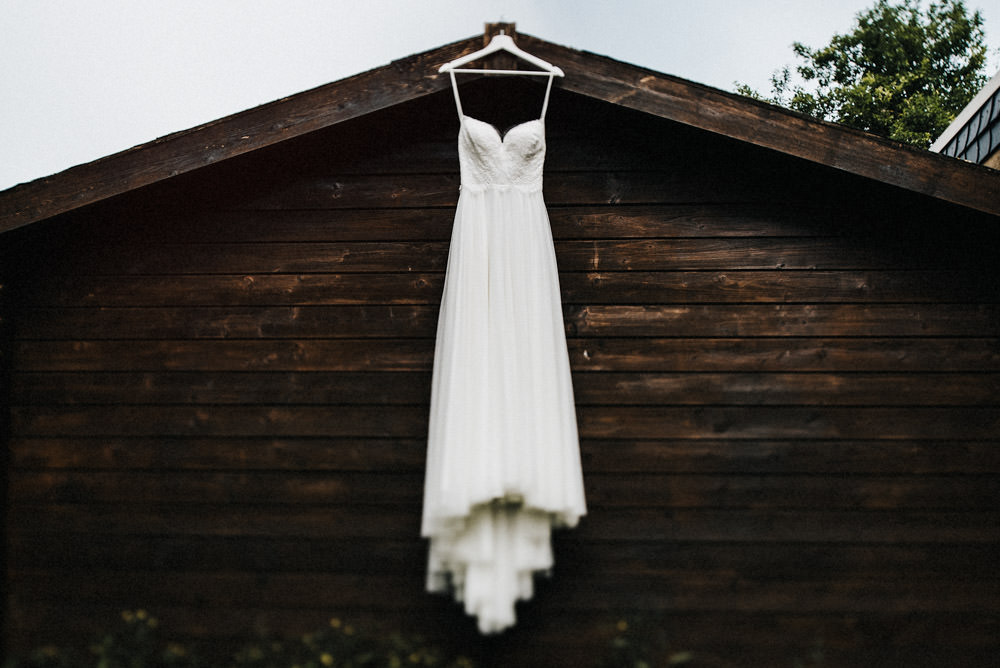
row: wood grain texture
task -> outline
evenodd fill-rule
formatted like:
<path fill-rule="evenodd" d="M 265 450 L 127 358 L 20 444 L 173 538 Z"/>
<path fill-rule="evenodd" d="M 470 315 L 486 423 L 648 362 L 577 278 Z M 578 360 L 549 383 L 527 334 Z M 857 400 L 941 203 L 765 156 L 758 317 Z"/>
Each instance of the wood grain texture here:
<path fill-rule="evenodd" d="M 577 410 L 580 434 L 585 438 L 785 438 L 981 439 L 992 438 L 1000 424 L 1000 411 L 995 407 L 874 407 L 756 406 L 752 407 L 600 406 Z M 420 438 L 426 435 L 427 406 L 299 406 L 277 405 L 235 406 L 138 406 L 118 405 L 78 407 L 14 407 L 11 412 L 13 432 L 29 436 L 170 436 L 199 435 L 251 437 L 269 436 L 322 437 L 333 433 L 340 436 Z"/>
<path fill-rule="evenodd" d="M 969 206 L 994 214 L 998 213 L 996 172 L 969 163 L 959 164 L 942 156 L 830 123 L 825 123 L 775 106 L 591 54 L 562 47 L 537 39 L 527 39 L 525 44 L 541 57 L 573 68 L 576 76 L 565 79 L 563 89 L 589 97 L 610 101 L 625 107 L 734 139 L 924 194 Z"/>
<path fill-rule="evenodd" d="M 621 618 L 660 618 L 680 649 L 697 650 L 709 665 L 793 665 L 821 642 L 830 665 L 993 665 L 1000 625 L 995 567 L 1000 541 L 1000 284 L 994 279 L 1000 233 L 996 218 L 827 167 L 563 90 L 554 95 L 546 186 L 557 253 L 590 513 L 576 529 L 555 534 L 556 571 L 518 611 L 519 625 L 503 637 L 481 640 L 459 605 L 422 592 L 427 545 L 420 537 L 420 509 L 434 338 L 457 187 L 453 104 L 446 90 L 311 131 L 304 139 L 280 142 L 5 235 L 0 251 L 0 316 L 6 419 L 7 644 L 47 642 L 53 630 L 87 636 L 126 607 L 147 607 L 184 633 L 217 644 L 264 625 L 298 635 L 322 626 L 330 616 L 418 630 L 491 666 L 588 665 L 607 648 Z M 504 89 L 509 105 L 492 109 L 495 81 L 481 80 L 462 90 L 481 114 L 518 120 L 537 112 L 534 85 Z"/>
<path fill-rule="evenodd" d="M 577 373 L 572 378 L 577 405 L 802 405 L 1000 405 L 1000 373 L 867 374 L 790 373 Z M 212 372 L 195 371 L 158 373 L 110 372 L 93 373 L 37 372 L 18 374 L 10 391 L 16 405 L 52 405 L 121 404 L 125 394 L 134 405 L 232 404 L 272 404 L 325 405 L 352 404 L 426 404 L 430 394 L 431 375 L 425 372 Z"/>
<path fill-rule="evenodd" d="M 1000 476 L 869 476 L 846 488 L 838 475 L 644 474 L 634 473 L 628 476 L 591 472 L 586 479 L 587 504 L 595 511 L 616 508 L 676 508 L 863 509 L 976 510 L 990 503 L 1000 481 Z M 264 498 L 272 505 L 328 505 L 419 506 L 422 495 L 423 472 L 326 472 L 310 475 L 305 472 L 130 472 L 107 471 L 93 472 L 20 472 L 11 476 L 10 492 L 23 503 L 57 502 L 99 504 L 118 503 L 192 505 L 256 505 Z"/>
<path fill-rule="evenodd" d="M 476 47 L 476 38 L 449 44 L 340 81 L 209 123 L 49 177 L 16 187 L 0 198 L 1 230 L 8 230 L 216 164 L 277 146 L 396 105 L 415 101 L 447 87 L 447 79 L 436 74 L 436 66 Z M 752 100 L 591 54 L 568 49 L 529 36 L 526 46 L 574 71 L 575 75 L 559 83 L 562 89 L 754 145 L 995 214 L 997 178 L 992 171 L 806 117 Z"/>
<path fill-rule="evenodd" d="M 1000 338 L 929 337 L 923 338 L 864 337 L 850 338 L 650 338 L 570 338 L 568 342 L 571 365 L 579 371 L 689 372 L 694 371 L 746 372 L 817 371 L 921 372 L 1000 371 Z M 16 368 L 22 371 L 382 371 L 431 370 L 435 341 L 426 339 L 255 340 L 126 340 L 20 341 L 12 343 Z"/>
<path fill-rule="evenodd" d="M 692 509 L 622 508 L 612 512 L 592 513 L 573 533 L 579 539 L 614 550 L 614 543 L 643 541 L 655 543 L 682 541 L 717 543 L 747 542 L 766 543 L 781 542 L 888 544 L 915 543 L 966 543 L 993 545 L 1000 537 L 1000 511 L 994 509 L 974 511 L 962 510 L 933 511 L 909 509 L 853 510 Z M 281 506 L 238 506 L 224 505 L 186 506 L 143 504 L 128 508 L 118 504 L 49 503 L 37 504 L 21 503 L 24 514 L 8 519 L 12 531 L 54 533 L 110 533 L 126 537 L 132 535 L 215 535 L 236 538 L 247 536 L 282 538 L 289 537 L 403 539 L 419 536 L 420 509 L 413 506 L 387 508 L 360 504 L 346 506 L 302 505 L 293 512 Z"/>
<path fill-rule="evenodd" d="M 12 189 L 0 201 L 1 230 L 6 231 L 51 216 L 168 179 L 287 140 L 443 89 L 448 83 L 445 77 L 428 76 L 428 70 L 435 65 L 452 59 L 470 48 L 471 40 L 464 40 L 380 68 L 237 114 L 185 131 L 175 133 L 149 143 Z"/>
<path fill-rule="evenodd" d="M 139 251 L 127 246 L 106 245 L 73 255 L 65 269 L 74 273 L 104 276 L 138 275 L 219 274 L 252 274 L 407 273 L 439 272 L 444 270 L 448 248 L 448 241 L 433 242 L 369 242 L 242 244 L 161 244 L 148 246 Z M 886 269 L 894 260 L 872 250 L 844 253 L 843 242 L 828 239 L 742 238 L 707 239 L 569 240 L 556 243 L 557 257 L 561 271 L 588 272 L 690 271 L 861 270 Z M 928 269 L 953 269 L 956 262 L 944 257 Z"/>
<path fill-rule="evenodd" d="M 752 542 L 712 545 L 699 542 L 677 542 L 669 546 L 649 542 L 618 543 L 615 550 L 595 550 L 569 532 L 556 533 L 555 550 L 566 559 L 559 572 L 585 578 L 598 571 L 620 577 L 639 572 L 662 577 L 682 577 L 707 572 L 722 578 L 738 578 L 764 582 L 777 581 L 820 582 L 835 578 L 860 581 L 876 578 L 891 582 L 904 582 L 915 577 L 950 577 L 964 581 L 995 581 L 994 550 L 990 545 L 948 544 L 948 553 L 929 545 L 843 544 L 839 545 L 793 542 L 764 545 Z M 24 532 L 11 537 L 11 569 L 18 572 L 48 567 L 66 573 L 79 569 L 112 572 L 135 569 L 135 564 L 144 563 L 156 570 L 200 572 L 206 576 L 216 572 L 248 572 L 325 573 L 331 571 L 355 574 L 393 574 L 419 577 L 425 566 L 411 555 L 426 546 L 420 539 L 277 539 L 248 537 L 236 542 L 224 536 L 137 536 L 124 543 L 107 534 L 100 534 Z"/>
<path fill-rule="evenodd" d="M 620 305 L 564 306 L 566 334 L 576 337 L 701 337 L 724 338 L 765 337 L 923 337 L 946 336 L 956 331 L 991 331 L 1000 321 L 1000 304 L 949 304 L 923 308 L 910 305 L 881 304 L 811 305 L 646 305 Z M 437 306 L 411 305 L 387 306 L 349 306 L 269 307 L 165 307 L 153 308 L 49 309 L 34 311 L 18 331 L 23 340 L 122 339 L 286 339 L 383 337 L 406 338 L 432 338 L 436 330 L 438 311 Z"/>
<path fill-rule="evenodd" d="M 979 440 L 903 439 L 894 440 L 766 439 L 583 439 L 581 447 L 585 471 L 623 475 L 654 472 L 675 473 L 799 474 L 912 475 L 945 474 L 1000 474 L 1000 449 L 993 437 Z M 17 470 L 30 471 L 98 470 L 117 471 L 169 470 L 176 471 L 300 471 L 423 472 L 427 444 L 421 439 L 326 437 L 276 438 L 272 436 L 212 438 L 207 436 L 103 437 L 73 437 L 17 437 L 10 444 L 10 460 Z"/>
<path fill-rule="evenodd" d="M 106 243 L 144 245 L 181 242 L 196 243 L 316 243 L 378 241 L 447 241 L 450 237 L 455 211 L 450 208 L 388 208 L 381 206 L 370 209 L 316 210 L 295 208 L 282 210 L 230 209 L 196 209 L 173 213 L 125 208 L 113 217 L 85 211 L 66 217 L 87 230 L 68 229 L 57 239 L 46 240 L 52 245 L 71 238 L 74 244 L 101 245 Z M 562 207 L 548 205 L 550 221 L 555 239 L 739 237 L 818 237 L 842 236 L 845 230 L 859 225 L 858 213 L 813 204 L 792 206 L 776 200 L 760 204 L 712 202 L 700 204 L 614 205 L 577 205 Z M 452 175 L 457 168 L 457 156 L 445 171 Z"/>
<path fill-rule="evenodd" d="M 563 304 L 792 303 L 838 303 L 845 302 L 886 303 L 940 303 L 961 299 L 966 289 L 979 289 L 989 293 L 994 282 L 956 270 L 863 271 L 851 270 L 763 270 L 641 271 L 563 271 L 560 276 Z M 394 273 L 275 273 L 163 275 L 75 275 L 55 278 L 35 288 L 32 302 L 38 307 L 247 306 L 321 306 L 399 304 L 438 304 L 443 290 L 444 272 L 406 272 Z"/>
<path fill-rule="evenodd" d="M 881 599 L 896 597 L 904 608 L 915 612 L 941 611 L 974 613 L 990 609 L 991 598 L 1000 593 L 1000 583 L 952 582 L 946 585 L 931 581 L 838 583 L 767 582 L 763 583 L 711 577 L 683 579 L 646 575 L 647 587 L 626 588 L 619 579 L 609 575 L 594 579 L 565 577 L 552 585 L 558 592 L 558 604 L 549 606 L 550 611 L 594 609 L 596 601 L 604 601 L 603 609 L 631 606 L 639 610 L 656 610 L 669 603 L 678 612 L 710 611 L 722 607 L 736 611 L 777 611 L 799 604 L 805 613 L 826 612 L 848 609 L 854 612 L 878 612 Z M 207 598 L 227 607 L 257 606 L 324 608 L 363 608 L 415 614 L 436 606 L 419 581 L 407 576 L 337 574 L 288 574 L 266 577 L 263 584 L 255 574 L 134 572 L 99 574 L 80 582 L 76 573 L 26 572 L 22 578 L 31 584 L 22 588 L 26 597 L 39 601 L 58 601 L 67 587 L 74 586 L 79 602 L 124 603 L 137 594 L 163 601 L 165 605 L 196 605 Z M 396 592 L 394 596 L 373 599 L 371 590 Z M 12 580 L 20 582 L 19 573 L 13 573 Z"/>

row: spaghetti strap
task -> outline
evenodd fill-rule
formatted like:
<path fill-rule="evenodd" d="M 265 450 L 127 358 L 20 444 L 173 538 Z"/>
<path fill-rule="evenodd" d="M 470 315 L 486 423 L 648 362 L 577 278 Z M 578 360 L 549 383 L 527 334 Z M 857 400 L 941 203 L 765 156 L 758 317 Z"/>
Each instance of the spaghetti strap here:
<path fill-rule="evenodd" d="M 546 87 L 546 90 L 541 112 L 540 116 L 540 120 L 544 120 L 549 102 L 550 94 L 552 88 L 552 84 L 554 79 L 554 74 L 550 74 Z"/>
<path fill-rule="evenodd" d="M 449 70 L 453 93 L 460 122 L 464 121 L 464 114 L 461 102 L 457 83 L 454 70 Z"/>
<path fill-rule="evenodd" d="M 464 122 L 465 115 L 463 109 L 460 97 L 458 86 L 455 75 L 455 70 L 450 70 L 449 73 L 451 81 L 456 107 L 460 122 Z M 553 82 L 555 74 L 549 75 L 542 107 L 539 119 L 544 121 L 548 106 Z"/>

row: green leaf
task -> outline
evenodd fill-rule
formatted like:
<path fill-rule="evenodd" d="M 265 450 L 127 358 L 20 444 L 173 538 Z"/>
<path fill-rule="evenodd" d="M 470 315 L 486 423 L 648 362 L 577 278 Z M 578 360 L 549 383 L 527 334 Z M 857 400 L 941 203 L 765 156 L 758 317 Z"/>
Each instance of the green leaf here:
<path fill-rule="evenodd" d="M 793 53 L 801 61 L 794 71 L 805 85 L 792 83 L 788 66 L 772 74 L 772 95 L 755 97 L 801 112 L 908 143 L 926 147 L 938 136 L 985 83 L 986 48 L 982 14 L 978 11 L 968 15 L 963 0 L 946 0 L 930 3 L 925 12 L 919 0 L 878 0 L 872 7 L 858 14 L 852 32 L 834 35 L 827 46 L 815 49 L 798 42 L 793 44 Z M 736 90 L 746 95 L 754 91 L 739 84 Z"/>

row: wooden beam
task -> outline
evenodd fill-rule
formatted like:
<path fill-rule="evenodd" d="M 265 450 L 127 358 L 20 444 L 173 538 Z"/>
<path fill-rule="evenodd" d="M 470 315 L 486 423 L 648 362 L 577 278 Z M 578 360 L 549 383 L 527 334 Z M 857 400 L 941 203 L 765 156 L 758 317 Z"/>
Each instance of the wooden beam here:
<path fill-rule="evenodd" d="M 483 47 L 487 46 L 494 36 L 504 34 L 512 38 L 515 42 L 519 39 L 516 30 L 516 23 L 496 22 L 498 23 L 486 23 L 485 26 L 483 40 Z M 494 69 L 517 69 L 523 62 L 506 52 L 499 52 L 489 58 L 488 63 L 482 62 L 477 65 L 473 63 L 465 67 L 490 67 Z"/>
<path fill-rule="evenodd" d="M 57 174 L 17 186 L 0 194 L 0 233 L 241 155 L 397 104 L 439 91 L 449 85 L 447 77 L 436 76 L 437 66 L 480 46 L 481 36 L 464 40 L 393 62 L 385 66 L 155 140 Z"/>
<path fill-rule="evenodd" d="M 619 105 L 888 184 L 995 215 L 1000 215 L 1000 172 L 801 114 L 756 100 L 617 61 L 610 58 L 557 45 L 525 35 L 520 35 L 520 46 L 542 58 L 559 64 L 568 74 L 559 84 L 562 89 Z"/>
<path fill-rule="evenodd" d="M 995 215 L 1000 215 L 1000 172 L 821 121 L 765 103 L 596 55 L 564 47 L 525 35 L 517 35 L 521 46 L 545 59 L 558 63 L 571 74 L 557 84 L 563 89 L 881 182 Z M 482 46 L 483 35 L 440 47 L 361 74 L 187 130 L 0 193 L 0 233 L 121 194 L 391 106 L 446 89 L 449 79 L 437 75 L 437 66 Z M 504 24 L 489 24 L 486 35 Z"/>

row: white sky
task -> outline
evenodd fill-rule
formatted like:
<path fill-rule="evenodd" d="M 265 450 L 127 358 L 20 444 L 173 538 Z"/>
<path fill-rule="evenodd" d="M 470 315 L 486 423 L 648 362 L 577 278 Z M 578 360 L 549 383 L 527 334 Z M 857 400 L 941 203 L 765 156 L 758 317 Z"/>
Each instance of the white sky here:
<path fill-rule="evenodd" d="M 786 64 L 795 64 L 790 44 L 797 40 L 814 47 L 825 45 L 833 34 L 849 31 L 856 15 L 876 0 L 29 0 L 0 0 L 0 189 L 54 173 L 150 140 L 483 32 L 485 21 L 515 21 L 518 30 L 560 44 L 604 55 L 727 90 L 738 81 L 768 92 L 770 73 Z M 1000 0 L 965 0 L 968 8 L 982 10 L 990 53 L 990 74 L 1000 65 Z"/>

